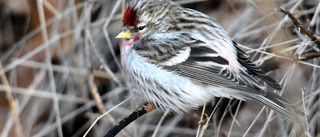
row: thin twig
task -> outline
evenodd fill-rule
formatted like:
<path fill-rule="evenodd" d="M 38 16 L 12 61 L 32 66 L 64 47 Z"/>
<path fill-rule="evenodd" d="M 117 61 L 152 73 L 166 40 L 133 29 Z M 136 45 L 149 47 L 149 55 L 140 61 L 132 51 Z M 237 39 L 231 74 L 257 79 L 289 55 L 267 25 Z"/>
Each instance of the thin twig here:
<path fill-rule="evenodd" d="M 3 89 L 6 93 L 6 97 L 8 101 L 10 110 L 11 112 L 11 114 L 14 120 L 15 126 L 15 130 L 16 136 L 20 137 L 24 137 L 23 136 L 20 120 L 19 115 L 19 111 L 15 103 L 14 96 L 13 98 L 11 87 L 10 89 L 10 85 L 5 74 L 4 74 L 2 75 L 1 76 L 1 81 L 4 85 L 4 89 Z M 3 70 L 2 62 L 0 60 L 0 70 Z"/>
<path fill-rule="evenodd" d="M 81 68 L 72 67 L 66 66 L 56 65 L 52 65 L 52 68 L 54 72 L 64 73 L 68 74 L 83 75 L 87 75 L 87 69 Z M 38 69 L 41 69 L 48 70 L 48 69 L 45 63 L 38 62 L 30 60 L 26 60 L 26 61 L 19 65 L 22 66 Z M 100 70 L 91 70 L 93 71 L 92 73 L 95 78 L 98 78 L 111 79 L 111 76 L 106 71 Z M 119 74 L 121 73 L 116 73 L 115 75 L 118 79 L 122 80 L 125 78 Z M 12 60 L 15 61 L 17 60 Z M 81 83 L 83 82 L 78 82 Z"/>
<path fill-rule="evenodd" d="M 103 114 L 107 111 L 106 110 L 103 105 L 100 94 L 99 95 L 97 87 L 94 82 L 94 77 L 92 73 L 92 69 L 90 59 L 90 47 L 89 49 L 90 42 L 89 44 L 91 36 L 89 32 L 89 26 L 91 17 L 89 13 L 88 12 L 91 11 L 93 4 L 94 3 L 89 3 L 86 10 L 87 10 L 87 19 L 90 20 L 87 22 L 87 26 L 85 30 L 85 44 L 86 64 L 88 72 L 88 79 L 89 85 L 91 90 L 90 90 L 93 96 L 97 106 L 100 112 Z M 114 118 L 111 115 L 107 114 L 106 113 L 105 118 L 114 125 L 116 124 L 116 122 Z M 122 131 L 121 134 L 126 137 L 128 137 L 128 135 L 126 132 Z M 93 44 L 92 42 L 91 44 Z M 112 72 L 111 73 L 112 75 Z"/>
<path fill-rule="evenodd" d="M 98 92 L 96 85 L 94 83 L 94 78 L 92 74 L 89 74 L 88 79 L 90 88 L 92 89 L 90 90 L 93 96 L 97 106 L 99 110 L 102 114 L 106 112 L 106 110 L 103 105 L 100 95 Z M 116 121 L 115 120 L 111 115 L 107 114 L 106 113 L 105 118 L 114 125 L 116 124 Z M 125 131 L 121 131 L 121 134 L 125 137 L 129 137 L 129 136 Z"/>
<path fill-rule="evenodd" d="M 228 133 L 228 137 L 232 136 L 231 135 L 231 132 L 233 128 L 233 126 L 235 122 L 236 120 L 237 122 L 236 118 L 239 111 L 240 107 L 242 103 L 242 102 L 241 100 L 238 104 L 235 115 L 233 116 L 231 112 L 230 113 L 233 118 L 232 123 L 231 122 L 230 128 Z M 229 111 L 231 111 L 231 108 L 229 108 Z"/>
<path fill-rule="evenodd" d="M 286 22 L 286 18 L 283 18 L 279 23 L 277 26 L 269 36 L 261 43 L 261 47 L 264 46 L 269 45 L 273 39 L 274 39 L 276 35 L 280 30 L 281 26 Z M 292 8 L 292 10 L 297 9 L 295 8 L 299 8 L 298 7 L 303 0 L 299 0 Z M 259 55 L 257 54 L 254 55 L 250 58 L 255 58 L 255 56 Z M 259 56 L 262 57 L 262 55 Z"/>
<path fill-rule="evenodd" d="M 311 59 L 318 58 L 320 57 L 320 53 L 314 53 L 310 54 L 306 54 L 303 56 L 298 57 L 299 60 L 304 61 Z"/>
<path fill-rule="evenodd" d="M 308 36 L 311 40 L 315 42 L 318 48 L 320 48 L 320 40 L 314 35 L 312 31 L 305 29 L 300 21 L 294 17 L 294 15 L 290 12 L 282 8 L 279 8 L 278 10 L 283 13 L 287 15 L 288 15 L 288 16 L 292 21 L 297 28 L 299 28 L 300 31 Z"/>
<path fill-rule="evenodd" d="M 43 5 L 52 13 L 56 16 L 58 20 L 62 19 L 63 16 L 56 8 L 51 5 L 53 4 L 50 4 L 47 0 L 43 0 Z"/>
<path fill-rule="evenodd" d="M 264 106 L 257 115 L 256 117 L 250 125 L 243 135 L 244 137 L 247 136 L 247 135 L 253 126 L 257 121 L 257 120 L 260 116 L 264 110 L 265 108 L 265 106 Z"/>
<path fill-rule="evenodd" d="M 105 36 L 107 43 L 108 46 L 111 54 L 113 56 L 114 60 L 116 63 L 118 68 L 121 70 L 121 66 L 119 62 L 117 57 L 116 56 L 114 51 L 113 48 L 111 41 L 109 37 L 109 32 L 108 34 L 107 28 L 113 17 L 118 8 L 119 8 L 122 1 L 120 0 L 118 0 L 114 6 L 116 8 L 113 8 L 109 16 L 106 20 L 103 26 L 103 32 Z"/>
<path fill-rule="evenodd" d="M 273 57 L 276 57 L 292 61 L 296 61 L 295 60 L 289 57 L 284 56 L 273 53 L 271 53 L 267 52 L 254 49 L 241 45 L 238 45 L 242 48 L 257 52 L 262 53 L 270 56 L 267 56 L 254 62 L 255 63 L 263 62 L 264 61 Z M 309 66 L 317 68 L 320 68 L 320 66 L 303 61 L 298 60 L 297 63 L 299 63 Z"/>
<path fill-rule="evenodd" d="M 27 34 L 20 40 L 12 45 L 10 49 L 3 55 L 0 58 L 2 60 L 7 60 L 11 55 L 12 53 L 13 55 L 16 50 L 17 52 L 17 49 L 23 46 L 27 41 L 31 39 L 41 31 L 41 26 L 39 26 L 31 31 Z M 75 6 L 65 10 L 62 14 L 65 17 L 69 16 L 68 15 L 68 14 L 78 12 L 76 11 L 82 8 L 83 8 L 83 2 L 80 2 Z M 47 25 L 46 27 L 50 26 L 51 25 L 57 21 L 59 20 L 56 18 L 50 18 L 52 19 L 48 19 L 46 25 Z"/>
<path fill-rule="evenodd" d="M 219 105 L 223 99 L 220 98 L 219 100 L 215 105 L 215 106 L 211 111 L 209 117 L 208 117 L 206 122 L 202 129 L 200 136 L 203 137 L 205 132 L 206 131 L 210 121 L 212 117 Z"/>
<path fill-rule="evenodd" d="M 98 121 L 100 119 L 106 115 L 108 114 L 115 109 L 129 100 L 134 96 L 132 95 L 126 99 L 109 110 L 100 116 L 94 121 L 90 127 L 86 132 L 83 137 L 86 137 L 87 135 L 93 127 Z"/>
<path fill-rule="evenodd" d="M 304 116 L 306 128 L 306 134 L 310 136 L 310 129 L 308 123 L 307 113 L 304 113 Z M 302 104 L 304 112 L 307 112 L 306 107 L 305 100 L 304 96 L 305 98 L 305 92 L 302 88 L 301 92 L 302 94 Z"/>
<path fill-rule="evenodd" d="M 176 115 L 173 119 L 174 120 L 171 120 L 169 124 L 167 124 L 163 130 L 165 132 L 163 132 L 157 137 L 168 137 L 172 132 L 176 130 L 177 124 L 184 118 L 182 114 L 178 114 L 180 115 Z"/>
<path fill-rule="evenodd" d="M 42 51 L 43 50 L 51 46 L 52 46 L 53 43 L 57 42 L 63 38 L 72 35 L 74 32 L 74 30 L 71 30 L 52 37 L 46 42 L 38 46 L 34 49 L 21 57 L 15 61 L 10 63 L 9 65 L 5 66 L 3 70 L 1 72 L 0 70 L 0 75 L 1 75 L 17 67 L 17 66 L 21 64 L 27 60 L 31 58 Z"/>
<path fill-rule="evenodd" d="M 56 123 L 58 127 L 58 135 L 59 137 L 63 137 L 62 127 L 60 114 L 59 103 L 56 95 L 57 91 L 56 90 L 56 86 L 53 73 L 51 59 L 52 59 L 51 52 L 49 47 L 45 48 L 45 61 L 47 65 L 48 69 L 49 79 L 50 87 L 54 95 L 53 104 L 54 110 L 56 114 L 55 116 L 57 123 Z M 45 17 L 44 12 L 43 4 L 43 0 L 37 0 L 37 4 L 39 15 L 41 28 L 41 32 L 44 43 L 49 45 L 48 36 L 47 30 Z"/>
<path fill-rule="evenodd" d="M 54 94 L 47 91 L 37 90 L 35 90 L 31 88 L 25 88 L 15 87 L 9 86 L 10 90 L 11 88 L 12 93 L 19 94 L 27 96 L 38 97 L 40 98 L 53 100 L 54 98 L 53 96 Z M 86 103 L 83 100 L 83 99 L 76 97 L 68 95 L 58 94 L 55 95 L 57 96 L 59 101 L 64 101 L 70 103 L 74 103 L 81 104 Z M 8 86 L 2 85 L 0 83 L 0 92 L 5 91 L 7 87 Z"/>
<path fill-rule="evenodd" d="M 298 59 L 300 61 L 305 61 L 311 59 L 320 57 L 320 52 L 317 51 L 313 49 L 306 51 L 299 56 Z"/>
<path fill-rule="evenodd" d="M 89 117 L 91 118 L 86 122 L 78 129 L 76 133 L 75 133 L 70 137 L 80 137 L 83 133 L 85 131 L 89 128 L 87 127 L 90 127 L 92 122 L 95 120 L 93 117 Z"/>
<path fill-rule="evenodd" d="M 152 137 L 157 137 L 157 133 L 158 133 L 161 126 L 161 125 L 168 114 L 169 114 L 170 110 L 169 110 L 165 111 L 165 112 L 161 118 L 157 125 L 157 127 L 154 131 Z"/>
<path fill-rule="evenodd" d="M 228 106 L 229 108 L 232 100 L 229 100 L 227 107 L 226 107 L 224 112 L 220 120 L 219 125 L 217 131 L 216 136 L 220 136 L 220 132 L 219 134 L 221 126 L 224 118 L 228 111 L 227 112 L 228 108 Z"/>
<path fill-rule="evenodd" d="M 315 25 L 316 22 L 319 17 L 320 16 L 313 16 L 313 17 L 310 23 L 311 25 Z M 320 4 L 319 2 L 315 12 L 314 13 L 313 11 L 314 15 L 319 15 L 320 9 Z"/>
<path fill-rule="evenodd" d="M 63 124 L 69 121 L 74 120 L 75 117 L 85 112 L 90 111 L 88 110 L 97 105 L 95 101 L 90 101 L 88 102 L 82 106 L 68 113 L 67 115 L 63 116 L 61 120 Z M 52 123 L 33 135 L 31 136 L 36 137 L 41 137 L 45 136 L 56 129 L 57 128 L 57 124 L 56 123 Z M 121 87 L 119 87 L 114 89 L 110 91 L 107 92 L 121 92 L 125 91 L 125 88 Z M 109 94 L 106 94 L 102 96 L 103 101 L 104 101 L 110 98 L 108 95 Z M 114 110 L 114 105 L 111 104 L 110 108 L 113 110 Z M 129 97 L 133 97 L 133 95 Z"/>
<path fill-rule="evenodd" d="M 200 121 L 202 121 L 203 119 L 203 115 L 204 117 L 205 113 L 206 104 L 204 104 L 203 109 L 201 114 Z M 200 133 L 200 130 L 202 125 L 200 124 L 199 123 L 198 128 L 197 132 L 196 137 L 199 137 Z M 198 122 L 200 123 L 202 122 Z"/>
<path fill-rule="evenodd" d="M 121 86 L 121 82 L 115 75 L 107 65 L 101 55 L 96 48 L 91 36 L 89 31 L 86 31 L 90 44 L 95 54 L 94 54 L 99 60 L 105 70 L 116 83 L 120 86 Z"/>

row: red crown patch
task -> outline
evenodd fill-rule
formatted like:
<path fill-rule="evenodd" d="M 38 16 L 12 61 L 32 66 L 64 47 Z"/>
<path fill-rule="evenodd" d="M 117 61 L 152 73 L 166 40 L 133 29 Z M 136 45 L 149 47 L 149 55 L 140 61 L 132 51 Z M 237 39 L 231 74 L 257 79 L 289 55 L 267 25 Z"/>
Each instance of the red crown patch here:
<path fill-rule="evenodd" d="M 125 25 L 130 26 L 136 26 L 139 22 L 138 16 L 136 10 L 135 12 L 134 7 L 130 6 L 128 7 L 127 7 L 125 11 L 123 16 L 123 20 L 122 20 Z"/>

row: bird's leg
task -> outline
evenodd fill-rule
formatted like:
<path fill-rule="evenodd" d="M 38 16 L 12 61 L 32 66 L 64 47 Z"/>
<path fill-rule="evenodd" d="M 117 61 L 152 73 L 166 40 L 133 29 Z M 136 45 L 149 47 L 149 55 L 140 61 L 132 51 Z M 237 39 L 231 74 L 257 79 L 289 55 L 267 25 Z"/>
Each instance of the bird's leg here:
<path fill-rule="evenodd" d="M 207 122 L 208 118 L 208 115 L 205 113 L 203 113 L 203 118 L 197 123 L 203 125 Z"/>
<path fill-rule="evenodd" d="M 204 118 L 203 118 L 197 123 L 200 124 L 206 124 L 208 120 L 210 120 L 215 112 L 216 112 L 217 107 L 220 103 L 221 102 L 221 98 L 219 98 L 219 99 L 216 104 L 215 102 L 211 108 L 210 112 L 208 114 L 204 113 L 203 112 Z"/>
<path fill-rule="evenodd" d="M 153 105 L 148 103 L 149 104 L 144 105 L 140 107 L 135 111 L 128 116 L 123 119 L 119 122 L 111 129 L 106 133 L 104 137 L 114 137 L 116 135 L 124 128 L 132 122 L 138 118 L 152 111 L 157 108 Z"/>

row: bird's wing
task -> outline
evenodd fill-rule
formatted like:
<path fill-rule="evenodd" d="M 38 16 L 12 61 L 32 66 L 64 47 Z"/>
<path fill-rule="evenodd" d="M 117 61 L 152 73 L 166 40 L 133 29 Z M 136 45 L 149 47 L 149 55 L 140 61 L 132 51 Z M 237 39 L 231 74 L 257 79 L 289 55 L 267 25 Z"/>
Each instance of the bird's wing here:
<path fill-rule="evenodd" d="M 147 58 L 149 62 L 159 66 L 168 71 L 172 71 L 179 75 L 193 80 L 200 83 L 205 84 L 230 88 L 242 91 L 245 93 L 251 92 L 250 93 L 266 95 L 266 89 L 262 86 L 252 77 L 248 73 L 241 69 L 237 72 L 230 71 L 228 68 L 229 64 L 228 60 L 222 57 L 214 50 L 208 46 L 202 41 L 194 38 L 188 33 L 163 33 L 159 34 L 154 34 L 143 38 L 138 41 L 133 45 L 134 50 L 140 55 Z"/>
<path fill-rule="evenodd" d="M 237 50 L 238 58 L 238 62 L 247 69 L 247 71 L 257 76 L 274 88 L 278 90 L 281 90 L 282 87 L 274 80 L 268 76 L 267 76 L 265 72 L 264 72 L 258 67 L 254 64 L 248 59 L 249 55 L 244 52 L 244 51 L 239 48 L 237 43 L 233 42 L 234 46 Z"/>

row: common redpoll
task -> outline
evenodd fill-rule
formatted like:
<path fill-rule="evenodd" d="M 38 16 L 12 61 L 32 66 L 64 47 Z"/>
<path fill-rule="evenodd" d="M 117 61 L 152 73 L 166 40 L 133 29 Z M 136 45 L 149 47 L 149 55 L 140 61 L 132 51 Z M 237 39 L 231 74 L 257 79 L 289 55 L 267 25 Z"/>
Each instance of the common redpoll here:
<path fill-rule="evenodd" d="M 296 110 L 290 103 L 280 96 L 274 93 L 269 91 L 255 80 L 248 72 L 255 75 L 274 88 L 279 90 L 281 87 L 278 83 L 268 76 L 259 68 L 248 59 L 248 55 L 238 47 L 238 45 L 229 37 L 227 33 L 215 20 L 200 12 L 190 9 L 184 8 L 177 4 L 169 0 L 132 0 L 126 9 L 123 16 L 123 22 L 124 26 L 120 34 L 115 38 L 122 38 L 120 45 L 122 64 L 126 73 L 137 87 L 139 91 L 145 95 L 146 99 L 162 110 L 170 109 L 177 112 L 188 111 L 203 105 L 215 97 L 235 98 L 241 100 L 254 100 L 263 104 L 289 118 L 295 119 Z"/>

